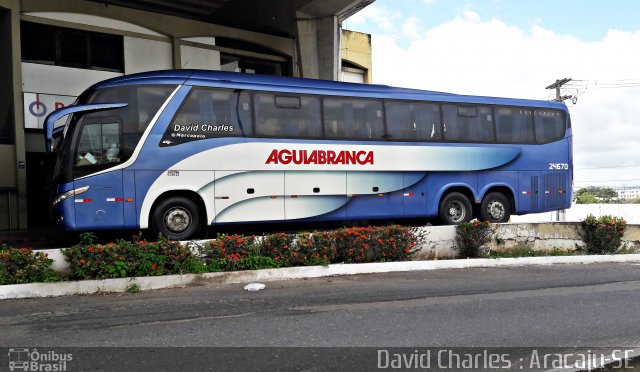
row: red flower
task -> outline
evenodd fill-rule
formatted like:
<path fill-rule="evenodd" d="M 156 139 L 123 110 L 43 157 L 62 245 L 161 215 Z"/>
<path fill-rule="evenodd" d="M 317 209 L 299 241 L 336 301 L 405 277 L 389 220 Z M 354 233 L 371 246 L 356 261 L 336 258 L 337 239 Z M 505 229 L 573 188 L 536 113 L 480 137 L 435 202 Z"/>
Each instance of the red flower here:
<path fill-rule="evenodd" d="M 139 243 L 138 244 L 143 246 L 146 245 L 146 242 L 142 240 L 137 242 Z"/>
<path fill-rule="evenodd" d="M 156 269 L 156 263 L 154 262 L 153 264 L 152 262 L 151 269 L 155 271 Z"/>
<path fill-rule="evenodd" d="M 79 262 L 81 264 L 85 264 L 86 261 L 84 259 L 80 259 Z"/>
<path fill-rule="evenodd" d="M 240 237 L 237 241 L 238 244 L 242 244 L 244 240 L 241 238 Z"/>
<path fill-rule="evenodd" d="M 27 248 L 21 248 L 20 251 L 24 253 L 31 251 Z"/>
<path fill-rule="evenodd" d="M 90 252 L 94 252 L 94 248 L 93 247 L 89 247 L 88 250 Z"/>

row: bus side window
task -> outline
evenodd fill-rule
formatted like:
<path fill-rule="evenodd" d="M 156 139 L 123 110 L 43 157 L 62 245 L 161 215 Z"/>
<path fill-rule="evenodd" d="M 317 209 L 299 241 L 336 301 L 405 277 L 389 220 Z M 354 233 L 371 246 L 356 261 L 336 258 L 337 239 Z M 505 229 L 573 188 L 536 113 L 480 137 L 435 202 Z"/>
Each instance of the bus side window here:
<path fill-rule="evenodd" d="M 162 138 L 160 146 L 171 146 L 198 140 L 221 137 L 233 137 L 252 136 L 250 103 L 250 93 L 239 91 L 195 87 L 188 95 L 169 125 Z"/>
<path fill-rule="evenodd" d="M 321 136 L 321 123 L 320 100 L 318 97 L 305 95 L 297 96 L 276 95 L 271 93 L 254 93 L 254 105 L 256 113 L 256 134 L 260 136 L 292 138 L 317 138 Z"/>
<path fill-rule="evenodd" d="M 536 141 L 539 143 L 547 143 L 559 140 L 564 137 L 565 129 L 565 119 L 564 114 L 559 111 L 551 110 L 534 110 Z"/>
<path fill-rule="evenodd" d="M 385 104 L 386 112 L 388 134 L 392 140 L 413 140 L 436 141 L 441 139 L 440 118 L 439 108 L 437 104 L 396 102 L 390 101 Z"/>
<path fill-rule="evenodd" d="M 367 139 L 382 140 L 384 137 L 384 124 L 382 114 L 382 103 L 376 100 L 326 97 L 323 101 L 323 106 L 325 135 L 327 138 L 346 139 Z"/>
<path fill-rule="evenodd" d="M 495 109 L 496 122 L 497 140 L 500 143 L 534 143 L 534 133 L 532 111 L 531 109 L 523 108 L 509 108 L 501 107 Z"/>

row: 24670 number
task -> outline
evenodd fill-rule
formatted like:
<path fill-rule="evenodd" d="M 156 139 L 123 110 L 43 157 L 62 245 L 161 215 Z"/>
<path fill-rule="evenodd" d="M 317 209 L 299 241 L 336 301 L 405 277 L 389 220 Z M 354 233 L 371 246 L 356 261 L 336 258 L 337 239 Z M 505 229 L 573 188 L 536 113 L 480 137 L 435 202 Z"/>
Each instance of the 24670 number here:
<path fill-rule="evenodd" d="M 568 163 L 549 163 L 549 170 L 568 170 L 569 168 L 569 167 Z"/>

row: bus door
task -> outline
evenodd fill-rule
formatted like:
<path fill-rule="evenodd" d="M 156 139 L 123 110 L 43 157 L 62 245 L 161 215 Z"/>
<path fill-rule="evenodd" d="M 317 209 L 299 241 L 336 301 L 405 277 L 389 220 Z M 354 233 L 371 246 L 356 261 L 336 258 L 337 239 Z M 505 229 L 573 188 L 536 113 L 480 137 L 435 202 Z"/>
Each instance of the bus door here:
<path fill-rule="evenodd" d="M 121 122 L 117 117 L 97 118 L 85 119 L 82 124 L 82 128 L 79 134 L 77 149 L 73 156 L 74 189 L 88 187 L 83 193 L 76 195 L 74 201 L 76 221 L 76 229 L 116 229 L 124 227 L 124 211 L 123 174 L 121 169 L 107 170 L 120 162 L 122 145 Z"/>

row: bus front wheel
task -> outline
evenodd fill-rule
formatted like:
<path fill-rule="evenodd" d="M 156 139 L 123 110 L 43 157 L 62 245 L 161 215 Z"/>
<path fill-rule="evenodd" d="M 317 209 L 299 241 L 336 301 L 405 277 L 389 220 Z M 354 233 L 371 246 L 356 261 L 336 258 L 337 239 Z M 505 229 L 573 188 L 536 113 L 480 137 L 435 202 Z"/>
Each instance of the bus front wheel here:
<path fill-rule="evenodd" d="M 483 200 L 481 206 L 481 216 L 482 220 L 492 223 L 504 223 L 509 221 L 511 212 L 511 209 L 509 201 L 502 193 L 496 192 L 491 192 Z"/>
<path fill-rule="evenodd" d="M 453 192 L 446 195 L 441 201 L 439 209 L 439 215 L 442 222 L 448 225 L 455 225 L 470 221 L 472 214 L 472 206 L 470 201 L 464 194 L 457 192 Z"/>
<path fill-rule="evenodd" d="M 201 226 L 198 206 L 191 200 L 184 197 L 170 197 L 160 202 L 155 209 L 152 220 L 152 229 L 155 235 L 161 234 L 168 239 L 175 240 L 187 240 L 195 237 L 200 230 Z"/>

